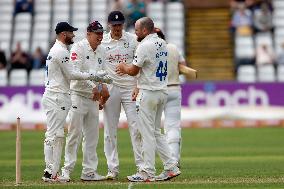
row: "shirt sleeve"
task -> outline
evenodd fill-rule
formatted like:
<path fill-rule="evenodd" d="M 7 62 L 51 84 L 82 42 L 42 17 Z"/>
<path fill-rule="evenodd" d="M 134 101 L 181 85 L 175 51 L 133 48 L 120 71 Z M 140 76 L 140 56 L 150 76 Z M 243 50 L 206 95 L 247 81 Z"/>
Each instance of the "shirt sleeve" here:
<path fill-rule="evenodd" d="M 177 49 L 178 53 L 178 62 L 185 62 L 185 59 L 180 50 Z"/>
<path fill-rule="evenodd" d="M 102 65 L 101 69 L 104 70 L 106 70 L 106 52 L 105 48 L 101 48 L 102 58 Z"/>
<path fill-rule="evenodd" d="M 85 80 L 85 81 L 88 86 L 93 88 L 97 86 L 95 84 L 93 81 L 87 80 L 90 76 L 90 73 L 80 71 L 83 64 L 84 59 L 83 58 L 84 56 L 83 47 L 79 47 L 79 46 L 75 44 L 71 49 L 70 52 L 70 59 L 69 64 L 70 62 L 70 67 L 72 67 L 72 69 L 71 74 L 72 72 L 71 79 L 74 80 Z M 78 78 L 80 79 L 77 79 Z"/>
<path fill-rule="evenodd" d="M 146 50 L 145 45 L 142 44 L 138 45 L 138 46 L 136 50 L 133 62 L 133 64 L 139 67 L 143 67 L 144 63 L 146 59 L 146 53 L 145 53 L 147 49 Z"/>
<path fill-rule="evenodd" d="M 74 55 L 77 55 L 76 50 L 73 50 L 69 56 L 69 53 L 67 51 L 65 52 L 60 53 L 60 61 L 59 59 L 61 70 L 62 68 L 63 72 L 69 80 L 86 80 L 90 78 L 90 73 L 80 71 L 80 65 L 83 63 L 78 59 L 80 58 Z"/>

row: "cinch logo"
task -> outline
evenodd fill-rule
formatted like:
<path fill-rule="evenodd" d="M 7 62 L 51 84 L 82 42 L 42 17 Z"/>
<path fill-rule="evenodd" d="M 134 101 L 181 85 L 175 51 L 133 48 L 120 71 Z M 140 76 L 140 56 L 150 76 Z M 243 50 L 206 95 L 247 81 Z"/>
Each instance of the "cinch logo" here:
<path fill-rule="evenodd" d="M 196 107 L 225 107 L 246 106 L 254 106 L 256 105 L 267 106 L 269 105 L 269 101 L 268 94 L 263 90 L 256 89 L 255 87 L 251 86 L 246 90 L 242 89 L 236 90 L 235 91 L 231 93 L 228 91 L 222 90 L 218 90 L 210 92 L 207 92 L 199 90 L 193 92 L 188 98 L 188 102 L 189 106 L 193 108 Z"/>
<path fill-rule="evenodd" d="M 2 107 L 13 101 L 21 102 L 23 104 L 30 109 L 34 109 L 41 110 L 42 108 L 41 104 L 42 94 L 36 93 L 31 90 L 29 90 L 24 94 L 17 94 L 13 95 L 9 100 L 9 97 L 4 94 L 0 94 L 0 107 Z"/>

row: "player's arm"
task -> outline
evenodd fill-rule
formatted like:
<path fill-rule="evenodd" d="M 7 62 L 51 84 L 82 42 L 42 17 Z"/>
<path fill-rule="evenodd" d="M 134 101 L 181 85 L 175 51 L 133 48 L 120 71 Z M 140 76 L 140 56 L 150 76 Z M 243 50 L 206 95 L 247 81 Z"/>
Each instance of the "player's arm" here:
<path fill-rule="evenodd" d="M 196 70 L 191 68 L 187 66 L 186 67 L 186 62 L 184 57 L 183 56 L 180 51 L 178 51 L 179 57 L 178 63 L 179 71 L 180 73 L 185 75 L 190 79 L 196 79 L 197 77 L 197 72 Z"/>
<path fill-rule="evenodd" d="M 69 77 L 72 80 L 86 80 L 82 82 L 84 82 L 88 85 L 87 86 L 94 89 L 96 86 L 96 85 L 93 81 L 87 80 L 90 79 L 91 75 L 90 73 L 80 71 L 83 64 L 84 59 L 83 58 L 83 52 L 82 47 L 80 47 L 76 45 L 74 45 L 71 50 L 70 52 L 69 67 L 66 69 L 68 69 Z M 84 79 L 76 79 L 81 76 L 78 75 L 80 75 L 84 77 Z M 95 99 L 97 99 L 96 97 Z M 74 77 L 75 76 L 77 77 Z"/>
<path fill-rule="evenodd" d="M 116 69 L 116 73 L 118 73 L 120 75 L 127 74 L 131 76 L 136 76 L 139 72 L 145 61 L 146 57 L 144 50 L 146 49 L 142 50 L 144 47 L 141 45 L 139 45 L 136 50 L 136 52 L 132 64 L 128 65 L 124 63 L 121 63 L 117 65 Z"/>
<path fill-rule="evenodd" d="M 132 101 L 136 101 L 137 95 L 138 97 L 139 89 L 137 87 L 137 86 L 133 89 L 132 94 Z"/>
<path fill-rule="evenodd" d="M 121 63 L 117 65 L 116 69 L 116 73 L 120 75 L 122 75 L 127 74 L 131 76 L 135 76 L 139 73 L 140 69 L 141 68 L 133 64 L 128 65 L 125 63 Z"/>
<path fill-rule="evenodd" d="M 179 64 L 178 67 L 179 65 L 179 71 L 180 73 L 185 75 L 189 78 L 192 79 L 196 79 L 197 77 L 197 72 L 196 70 L 189 67 L 183 64 Z"/>
<path fill-rule="evenodd" d="M 60 57 L 62 64 L 60 64 L 60 68 L 61 67 L 63 71 L 65 76 L 70 80 L 90 80 L 94 79 L 96 75 L 93 73 L 83 72 L 80 70 L 81 62 L 82 59 L 77 55 L 80 54 L 75 52 L 77 51 L 72 51 L 70 55 L 66 53 L 61 53 L 61 57 Z M 73 58 L 74 60 L 74 61 L 72 60 Z"/>

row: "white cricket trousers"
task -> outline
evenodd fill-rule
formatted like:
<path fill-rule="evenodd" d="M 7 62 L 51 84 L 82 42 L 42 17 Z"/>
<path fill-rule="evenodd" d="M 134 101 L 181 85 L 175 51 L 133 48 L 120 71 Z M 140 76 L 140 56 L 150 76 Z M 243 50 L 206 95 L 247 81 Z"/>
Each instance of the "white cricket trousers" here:
<path fill-rule="evenodd" d="M 85 174 L 96 171 L 98 163 L 98 159 L 96 151 L 97 146 L 99 137 L 99 109 L 98 102 L 88 98 L 74 94 L 72 94 L 71 97 L 72 102 L 72 106 L 70 112 L 70 124 L 68 128 L 68 133 L 66 138 L 65 153 L 65 159 L 64 166 L 61 171 L 69 174 L 73 171 L 77 158 L 77 154 L 78 148 L 81 142 L 81 136 L 83 132 L 83 141 L 82 145 L 83 157 L 82 166 L 83 168 L 82 173 Z"/>
<path fill-rule="evenodd" d="M 162 161 L 164 166 L 164 170 L 168 170 L 175 166 L 176 166 L 177 162 L 172 159 L 169 147 L 164 136 L 161 131 L 161 118 L 167 98 L 167 93 L 164 91 L 153 91 L 140 89 L 139 94 L 138 100 L 137 102 L 139 106 L 138 115 L 138 126 L 142 136 L 143 146 L 144 164 L 142 170 L 146 172 L 150 176 L 154 176 L 156 171 L 155 166 L 155 154 L 156 149 Z"/>
<path fill-rule="evenodd" d="M 47 122 L 47 129 L 45 134 L 44 147 L 44 151 L 46 167 L 45 171 L 49 172 L 53 176 L 55 176 L 59 170 L 61 159 L 62 150 L 64 143 L 64 126 L 66 122 L 66 118 L 71 105 L 71 100 L 69 94 L 53 92 L 49 91 L 45 91 L 43 95 L 42 102 L 43 108 L 46 114 Z"/>
<path fill-rule="evenodd" d="M 168 143 L 171 151 L 172 156 L 178 163 L 180 159 L 181 138 L 181 90 L 180 86 L 169 86 L 168 89 L 168 95 L 167 100 L 164 111 L 165 114 L 164 127 L 165 132 L 167 140 Z"/>
<path fill-rule="evenodd" d="M 131 100 L 131 96 L 133 89 L 131 88 L 125 88 L 114 85 L 109 85 L 110 97 L 106 103 L 104 109 L 104 150 L 107 161 L 108 168 L 110 171 L 118 173 L 119 171 L 119 163 L 117 145 L 117 128 L 119 121 L 121 110 L 121 105 L 122 105 L 126 114 L 132 145 L 135 161 L 135 163 L 138 168 L 142 166 L 143 161 L 142 154 L 142 146 L 141 135 L 137 127 L 136 120 L 137 122 L 136 102 Z"/>

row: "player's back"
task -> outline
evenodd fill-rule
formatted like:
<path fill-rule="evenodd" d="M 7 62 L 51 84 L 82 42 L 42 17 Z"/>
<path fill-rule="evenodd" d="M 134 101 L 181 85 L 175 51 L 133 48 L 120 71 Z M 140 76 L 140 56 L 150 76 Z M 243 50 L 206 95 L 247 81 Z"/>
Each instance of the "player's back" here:
<path fill-rule="evenodd" d="M 69 79 L 65 76 L 61 67 L 60 64 L 68 64 L 69 60 L 69 52 L 66 45 L 61 42 L 57 40 L 56 41 L 52 48 L 51 48 L 49 53 L 47 57 L 46 64 L 45 85 L 47 91 L 57 92 L 64 93 L 69 93 L 70 91 L 70 83 Z"/>
<path fill-rule="evenodd" d="M 140 67 L 142 67 L 140 71 L 140 75 L 138 77 L 138 88 L 150 90 L 167 90 L 167 58 L 168 54 L 166 46 L 166 42 L 158 37 L 157 34 L 150 34 L 145 37 L 137 47 L 137 57 L 135 57 L 134 64 Z"/>
<path fill-rule="evenodd" d="M 167 63 L 168 69 L 168 85 L 178 85 L 180 84 L 179 77 L 179 69 L 178 65 L 180 61 L 184 61 L 184 59 L 180 52 L 179 53 L 177 46 L 173 44 L 169 43 L 167 44 L 168 56 L 168 65 Z"/>

